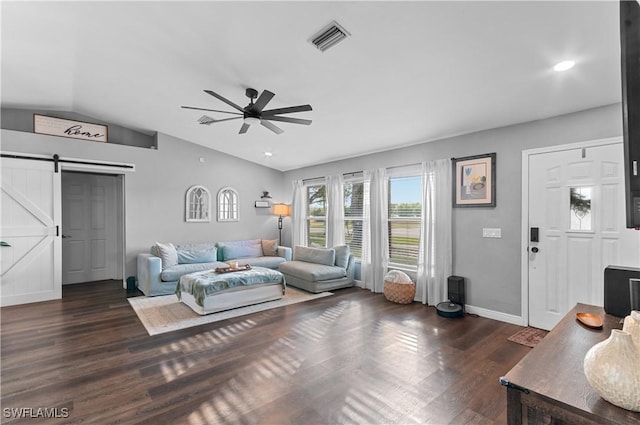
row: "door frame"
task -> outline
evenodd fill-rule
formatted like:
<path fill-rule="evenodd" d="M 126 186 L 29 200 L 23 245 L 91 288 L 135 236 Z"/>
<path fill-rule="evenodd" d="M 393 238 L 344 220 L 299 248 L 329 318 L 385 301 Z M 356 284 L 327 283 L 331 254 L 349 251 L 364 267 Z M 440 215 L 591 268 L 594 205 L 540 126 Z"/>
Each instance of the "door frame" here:
<path fill-rule="evenodd" d="M 120 275 L 122 279 L 124 289 L 126 289 L 126 251 L 126 227 L 125 210 L 126 196 L 125 198 L 126 173 L 131 171 L 114 166 L 89 164 L 61 163 L 61 171 L 72 171 L 90 174 L 109 174 L 117 177 L 115 198 L 117 203 L 116 208 L 117 215 L 116 220 L 116 243 L 119 260 L 116 265 L 116 275 Z"/>
<path fill-rule="evenodd" d="M 119 279 L 122 274 L 123 266 L 121 258 L 123 248 L 122 244 L 123 236 L 123 223 L 121 207 L 124 201 L 122 197 L 123 192 L 122 188 L 124 180 L 123 176 L 111 173 L 100 172 L 92 173 L 84 171 L 72 171 L 62 167 L 61 172 L 62 182 L 61 186 L 62 204 L 61 229 L 65 232 L 65 190 L 68 190 L 68 183 L 65 185 L 65 176 L 74 175 L 81 176 L 81 181 L 85 183 L 94 176 L 102 176 L 107 178 L 113 192 L 113 203 L 107 208 L 113 208 L 113 210 L 109 209 L 109 216 L 112 223 L 113 232 L 107 232 L 113 235 L 108 236 L 116 256 L 112 261 L 108 261 L 107 268 L 106 279 Z M 62 246 L 63 261 L 62 262 L 62 286 L 93 281 L 99 279 L 89 279 L 74 283 L 65 283 L 65 252 L 68 254 L 68 246 L 66 250 L 64 240 Z M 110 255 L 113 251 L 110 251 L 104 255 Z M 66 232 L 68 235 L 68 228 Z"/>
<path fill-rule="evenodd" d="M 623 144 L 623 139 L 621 135 L 616 137 L 599 139 L 589 141 L 558 145 L 526 150 L 522 150 L 522 179 L 521 177 L 522 191 L 521 228 L 521 323 L 524 327 L 529 325 L 529 310 L 528 306 L 529 296 L 529 254 L 528 250 L 529 242 L 529 158 L 534 155 L 578 149 L 617 144 Z"/>
<path fill-rule="evenodd" d="M 120 162 L 68 157 L 58 157 L 59 171 L 76 171 L 86 173 L 94 173 L 118 175 L 122 183 L 116 185 L 116 198 L 121 205 L 119 205 L 117 222 L 118 232 L 116 243 L 118 247 L 120 260 L 116 274 L 120 274 L 122 278 L 123 289 L 127 289 L 126 276 L 126 192 L 126 175 L 135 171 L 135 164 Z M 1 154 L 9 157 L 13 156 L 23 159 L 53 161 L 52 156 L 48 155 L 6 151 L 0 151 Z M 61 272 L 62 262 L 62 248 L 60 248 L 60 262 L 59 266 Z M 62 193 L 61 188 L 58 194 L 62 203 Z M 62 223 L 62 218 L 60 215 L 60 228 Z"/>

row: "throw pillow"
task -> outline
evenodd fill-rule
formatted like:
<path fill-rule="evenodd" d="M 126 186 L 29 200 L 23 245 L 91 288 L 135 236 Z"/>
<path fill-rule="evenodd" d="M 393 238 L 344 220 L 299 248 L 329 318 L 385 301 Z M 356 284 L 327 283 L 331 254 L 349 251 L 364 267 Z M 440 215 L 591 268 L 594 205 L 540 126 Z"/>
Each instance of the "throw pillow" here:
<path fill-rule="evenodd" d="M 164 269 L 178 264 L 178 258 L 177 253 L 175 247 L 172 243 L 168 243 L 164 244 L 162 243 L 156 242 L 156 248 L 159 255 L 162 261 L 162 268 Z"/>
<path fill-rule="evenodd" d="M 208 263 L 217 261 L 217 249 L 211 245 L 206 246 L 188 245 L 184 246 L 176 245 L 178 264 L 185 264 Z"/>
<path fill-rule="evenodd" d="M 301 261 L 318 264 L 322 264 L 332 266 L 335 264 L 335 249 L 316 248 L 300 246 L 296 246 L 294 252 L 294 260 Z"/>
<path fill-rule="evenodd" d="M 342 268 L 347 268 L 350 253 L 350 249 L 349 245 L 340 245 L 334 247 L 335 253 L 335 265 Z"/>
<path fill-rule="evenodd" d="M 228 243 L 223 246 L 223 255 L 224 261 L 236 259 L 249 258 L 256 258 L 262 256 L 262 245 L 258 239 L 256 244 L 244 244 L 246 243 L 232 244 Z"/>
<path fill-rule="evenodd" d="M 261 240 L 263 252 L 264 257 L 265 256 L 277 256 L 278 240 L 263 240 L 265 239 Z"/>

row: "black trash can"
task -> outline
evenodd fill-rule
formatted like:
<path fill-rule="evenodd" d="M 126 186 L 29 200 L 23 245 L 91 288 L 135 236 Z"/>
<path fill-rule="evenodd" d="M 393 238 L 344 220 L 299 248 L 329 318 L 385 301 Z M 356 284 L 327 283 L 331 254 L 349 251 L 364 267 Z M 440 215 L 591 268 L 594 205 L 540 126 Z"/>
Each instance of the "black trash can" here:
<path fill-rule="evenodd" d="M 131 276 L 126 279 L 127 285 L 127 291 L 132 292 L 136 290 L 137 288 L 136 282 L 136 278 L 133 276 Z"/>

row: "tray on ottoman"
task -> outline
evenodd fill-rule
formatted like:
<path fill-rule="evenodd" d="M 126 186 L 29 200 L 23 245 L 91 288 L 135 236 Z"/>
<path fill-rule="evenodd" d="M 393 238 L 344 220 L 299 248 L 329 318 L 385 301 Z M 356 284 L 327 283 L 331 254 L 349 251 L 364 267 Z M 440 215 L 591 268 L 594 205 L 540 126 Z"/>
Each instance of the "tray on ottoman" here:
<path fill-rule="evenodd" d="M 234 267 L 230 266 L 226 267 L 219 267 L 215 269 L 216 274 L 217 273 L 227 273 L 236 272 L 240 271 L 251 270 L 251 266 L 249 264 L 245 264 L 245 265 Z"/>

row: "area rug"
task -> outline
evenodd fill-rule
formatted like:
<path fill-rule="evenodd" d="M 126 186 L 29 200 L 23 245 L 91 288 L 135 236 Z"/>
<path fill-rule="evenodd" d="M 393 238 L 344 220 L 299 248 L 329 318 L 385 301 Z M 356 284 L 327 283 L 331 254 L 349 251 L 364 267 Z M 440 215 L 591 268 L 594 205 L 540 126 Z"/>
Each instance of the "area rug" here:
<path fill-rule="evenodd" d="M 548 333 L 548 331 L 543 330 L 536 328 L 530 327 L 526 327 L 508 338 L 508 340 L 516 343 L 530 347 L 535 347 Z"/>
<path fill-rule="evenodd" d="M 176 295 L 171 295 L 152 297 L 136 297 L 128 298 L 129 302 L 149 334 L 154 335 L 223 320 L 293 304 L 333 295 L 329 292 L 314 294 L 287 287 L 285 296 L 281 299 L 206 315 L 202 316 L 196 313 L 189 307 L 178 300 Z"/>

